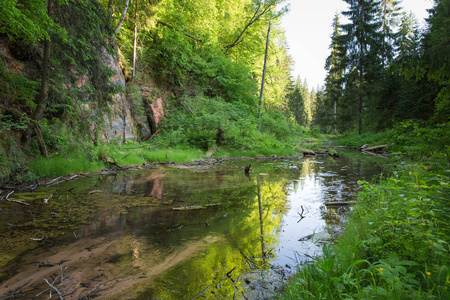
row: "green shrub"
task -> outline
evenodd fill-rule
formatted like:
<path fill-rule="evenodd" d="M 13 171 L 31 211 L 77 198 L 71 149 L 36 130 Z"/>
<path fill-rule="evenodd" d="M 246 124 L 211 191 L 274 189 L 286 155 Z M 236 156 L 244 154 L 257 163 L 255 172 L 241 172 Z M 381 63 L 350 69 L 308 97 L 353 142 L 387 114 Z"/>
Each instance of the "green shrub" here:
<path fill-rule="evenodd" d="M 394 170 L 391 176 L 378 184 L 372 185 L 365 182 L 359 182 L 364 189 L 358 196 L 357 205 L 346 225 L 346 230 L 341 238 L 330 248 L 324 247 L 324 255 L 315 262 L 300 268 L 281 297 L 283 299 L 434 299 L 449 299 L 448 288 L 450 284 L 449 256 L 450 228 L 448 224 L 450 189 L 448 185 L 450 174 L 447 170 L 433 173 L 421 166 L 411 166 L 404 169 Z"/>

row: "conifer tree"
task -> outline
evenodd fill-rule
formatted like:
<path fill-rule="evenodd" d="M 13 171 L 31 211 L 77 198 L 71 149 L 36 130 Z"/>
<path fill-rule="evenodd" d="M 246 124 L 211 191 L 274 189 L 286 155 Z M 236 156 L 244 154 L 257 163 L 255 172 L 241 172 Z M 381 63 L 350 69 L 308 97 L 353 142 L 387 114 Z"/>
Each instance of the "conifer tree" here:
<path fill-rule="evenodd" d="M 340 39 L 346 50 L 345 71 L 345 79 L 346 83 L 352 82 L 356 91 L 358 102 L 358 133 L 363 133 L 363 119 L 365 102 L 369 102 L 373 97 L 372 92 L 369 86 L 377 77 L 380 71 L 380 32 L 381 24 L 377 19 L 377 14 L 379 13 L 380 1 L 362 0 L 343 0 L 349 4 L 349 10 L 342 12 L 349 19 L 350 23 L 341 25 L 341 28 L 343 33 Z M 347 84 L 347 91 L 351 86 Z"/>
<path fill-rule="evenodd" d="M 330 46 L 331 52 L 326 61 L 325 68 L 327 71 L 327 75 L 325 81 L 326 92 L 321 103 L 325 106 L 323 110 L 327 112 L 326 116 L 333 116 L 334 132 L 337 133 L 337 107 L 339 98 L 342 96 L 342 77 L 344 69 L 345 49 L 341 42 L 340 18 L 338 13 L 336 13 L 332 23 L 333 31 L 331 38 L 331 42 Z M 328 124 L 328 119 L 326 123 Z"/>
<path fill-rule="evenodd" d="M 430 18 L 427 20 L 429 24 L 429 29 L 424 38 L 424 54 L 423 65 L 427 70 L 427 78 L 440 85 L 439 92 L 435 100 L 436 104 L 436 111 L 433 119 L 438 122 L 447 122 L 450 118 L 450 41 L 449 37 L 450 27 L 450 0 L 435 0 L 435 6 L 430 11 Z"/>
<path fill-rule="evenodd" d="M 399 25 L 399 18 L 401 14 L 400 11 L 401 9 L 399 5 L 400 1 L 392 0 L 381 0 L 380 9 L 378 13 L 381 24 L 381 51 L 383 68 L 390 63 L 394 56 L 394 45 L 397 34 L 392 30 Z"/>

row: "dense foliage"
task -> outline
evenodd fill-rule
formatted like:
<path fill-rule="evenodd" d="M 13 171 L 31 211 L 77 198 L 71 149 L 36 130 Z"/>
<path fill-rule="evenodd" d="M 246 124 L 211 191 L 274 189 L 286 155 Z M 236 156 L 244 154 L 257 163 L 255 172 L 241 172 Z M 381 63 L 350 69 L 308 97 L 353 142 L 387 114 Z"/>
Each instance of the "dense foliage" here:
<path fill-rule="evenodd" d="M 349 9 L 342 14 L 348 18 L 348 23 L 342 24 L 338 15 L 333 23 L 333 33 L 330 47 L 331 53 L 327 60 L 326 69 L 328 73 L 325 86 L 315 107 L 314 123 L 319 125 L 324 131 L 331 132 L 330 116 L 336 116 L 337 131 L 342 132 L 358 130 L 360 134 L 364 131 L 372 132 L 391 128 L 396 123 L 412 119 L 437 123 L 445 123 L 449 120 L 448 106 L 448 25 L 449 1 L 436 1 L 434 8 L 430 10 L 429 27 L 424 31 L 420 31 L 417 22 L 411 13 L 401 12 L 399 1 L 349 1 Z M 357 120 L 351 116 L 358 116 Z"/>
<path fill-rule="evenodd" d="M 204 1 L 190 2 L 174 0 L 156 1 L 78 1 L 34 0 L 30 1 L 9 1 L 0 9 L 0 32 L 3 44 L 12 52 L 12 56 L 3 56 L 0 62 L 2 95 L 0 105 L 2 115 L 0 120 L 2 177 L 19 172 L 28 157 L 37 155 L 38 151 L 44 156 L 74 154 L 73 148 L 82 154 L 102 141 L 105 116 L 116 114 L 125 120 L 128 105 L 138 127 L 142 125 L 142 117 L 148 113 L 148 105 L 160 97 L 164 98 L 165 117 L 159 125 L 157 144 L 163 146 L 181 145 L 204 149 L 215 145 L 238 149 L 251 149 L 261 146 L 277 147 L 286 143 L 295 130 L 300 132 L 290 111 L 285 89 L 290 83 L 289 71 L 291 63 L 282 31 L 279 26 L 280 18 L 286 11 L 281 0 L 235 0 L 232 4 L 219 1 Z M 110 82 L 115 66 L 110 65 L 109 58 L 118 49 L 121 69 L 126 81 L 127 104 L 112 102 L 111 96 L 119 92 L 121 87 Z M 268 23 L 272 24 L 263 103 L 264 113 L 258 120 L 258 97 L 261 80 Z M 158 129 L 152 128 L 152 135 Z"/>
<path fill-rule="evenodd" d="M 359 194 L 358 203 L 347 226 L 346 232 L 332 248 L 325 247 L 323 256 L 314 263 L 306 265 L 296 275 L 284 294 L 282 299 L 365 299 L 369 298 L 384 299 L 447 299 L 449 295 L 448 288 L 450 274 L 448 248 L 449 243 L 448 210 L 449 189 L 448 185 L 449 171 L 437 170 L 428 173 L 425 168 L 413 165 L 393 171 L 391 175 L 380 184 L 372 184 L 360 182 L 364 190 Z"/>

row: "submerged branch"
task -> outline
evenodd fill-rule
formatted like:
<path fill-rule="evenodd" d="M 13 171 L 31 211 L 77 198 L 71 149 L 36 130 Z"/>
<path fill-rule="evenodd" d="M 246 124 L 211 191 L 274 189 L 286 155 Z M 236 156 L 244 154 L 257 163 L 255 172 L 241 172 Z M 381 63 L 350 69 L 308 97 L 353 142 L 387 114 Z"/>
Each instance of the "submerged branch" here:
<path fill-rule="evenodd" d="M 57 292 L 58 296 L 59 299 L 62 300 L 63 300 L 63 297 L 61 291 L 60 291 L 46 279 L 43 280 L 50 286 L 50 288 Z"/>

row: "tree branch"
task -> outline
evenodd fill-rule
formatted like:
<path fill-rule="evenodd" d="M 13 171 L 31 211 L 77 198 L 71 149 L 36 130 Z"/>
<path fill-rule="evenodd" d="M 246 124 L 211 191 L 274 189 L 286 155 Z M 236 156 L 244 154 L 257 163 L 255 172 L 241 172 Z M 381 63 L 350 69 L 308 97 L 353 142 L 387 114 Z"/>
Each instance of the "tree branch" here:
<path fill-rule="evenodd" d="M 260 11 L 261 5 L 260 3 L 255 11 L 252 17 L 238 36 L 233 42 L 225 47 L 226 48 L 225 53 L 227 53 L 229 49 L 237 45 L 240 41 L 243 35 L 247 30 L 247 29 L 261 18 L 265 13 L 269 11 L 272 6 L 270 3 L 268 6 L 264 7 L 262 11 Z"/>
<path fill-rule="evenodd" d="M 169 28 L 179 32 L 188 37 L 193 39 L 198 42 L 202 42 L 202 39 L 200 39 L 194 36 L 183 31 L 177 29 L 172 26 L 161 21 L 158 21 L 158 24 L 162 25 Z"/>
<path fill-rule="evenodd" d="M 120 30 L 125 18 L 130 1 L 131 0 L 127 0 L 119 22 L 114 33 L 114 36 L 116 36 Z"/>

